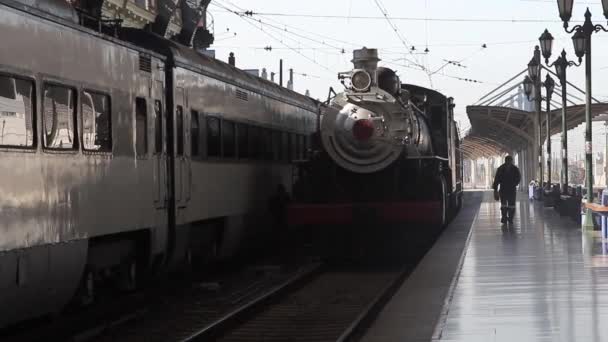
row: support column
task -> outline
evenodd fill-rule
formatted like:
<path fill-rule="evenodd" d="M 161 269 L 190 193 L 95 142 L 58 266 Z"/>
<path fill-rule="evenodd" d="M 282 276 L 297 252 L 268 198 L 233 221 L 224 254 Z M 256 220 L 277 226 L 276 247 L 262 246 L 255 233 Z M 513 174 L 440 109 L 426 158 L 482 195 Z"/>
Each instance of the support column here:
<path fill-rule="evenodd" d="M 476 172 L 477 164 L 476 160 L 471 159 L 471 181 L 473 189 L 476 189 L 477 185 L 476 184 Z"/>
<path fill-rule="evenodd" d="M 520 170 L 522 175 L 521 188 L 523 189 L 527 189 L 527 185 L 529 184 L 529 177 L 527 168 L 526 157 L 526 149 L 518 151 L 518 162 Z"/>
<path fill-rule="evenodd" d="M 530 178 L 535 180 L 536 182 L 538 179 L 538 169 L 537 171 L 538 165 L 538 156 L 532 153 L 529 153 L 528 164 Z M 534 144 L 533 149 L 535 149 L 536 148 Z"/>
<path fill-rule="evenodd" d="M 585 179 L 587 191 L 587 203 L 593 203 L 593 173 L 592 166 L 593 168 L 592 157 L 592 118 L 591 112 L 592 90 L 591 52 L 591 37 L 589 36 L 586 41 L 585 64 L 586 81 L 585 94 L 586 98 L 585 111 L 585 170 L 586 175 Z M 592 212 L 588 209 L 586 212 L 583 228 L 589 230 L 593 230 L 593 225 Z"/>
<path fill-rule="evenodd" d="M 486 180 L 485 185 L 486 189 L 490 189 L 492 184 L 492 181 L 490 180 L 491 176 L 490 167 L 490 160 L 491 159 L 487 158 L 485 160 L 486 169 L 485 176 Z"/>
<path fill-rule="evenodd" d="M 537 135 L 538 154 L 538 158 L 537 162 L 538 168 L 537 172 L 539 181 L 542 188 L 543 186 L 544 178 L 543 161 L 542 134 L 542 117 L 541 111 L 542 113 L 541 105 L 542 101 L 540 100 L 541 94 L 540 88 L 541 87 L 537 86 L 536 97 L 537 95 L 537 100 L 535 101 L 536 111 L 536 116 L 538 124 Z"/>
<path fill-rule="evenodd" d="M 561 143 L 562 147 L 561 156 L 562 161 L 561 180 L 562 184 L 561 185 L 562 193 L 567 193 L 568 187 L 568 157 L 567 134 L 567 120 L 566 116 L 567 110 L 567 84 L 565 74 L 565 67 L 564 69 L 564 74 L 561 81 L 562 91 L 562 119 L 561 125 L 562 129 L 561 136 Z"/>
<path fill-rule="evenodd" d="M 607 120 L 604 124 L 605 128 L 605 149 L 603 161 L 604 161 L 604 170 L 605 182 L 607 189 L 608 187 L 608 122 Z"/>
<path fill-rule="evenodd" d="M 552 159 L 551 150 L 551 115 L 550 104 L 551 98 L 549 94 L 547 94 L 546 99 L 546 142 L 547 146 L 546 147 L 547 155 L 546 159 L 547 173 L 547 181 L 550 185 L 552 182 L 552 168 L 551 157 Z"/>

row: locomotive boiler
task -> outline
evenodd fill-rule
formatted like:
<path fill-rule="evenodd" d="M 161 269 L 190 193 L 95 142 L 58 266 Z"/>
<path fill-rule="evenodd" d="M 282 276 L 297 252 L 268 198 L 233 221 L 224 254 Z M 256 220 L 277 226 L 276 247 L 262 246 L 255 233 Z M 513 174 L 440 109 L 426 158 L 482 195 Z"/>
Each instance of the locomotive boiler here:
<path fill-rule="evenodd" d="M 402 83 L 394 71 L 388 68 L 378 67 L 377 49 L 354 50 L 353 70 L 338 75 L 346 89 L 327 101 L 327 106 L 319 117 L 312 159 L 300 164 L 294 188 L 294 201 L 289 207 L 287 216 L 290 226 L 329 224 L 354 224 L 366 217 L 376 222 L 397 223 L 411 223 L 415 222 L 445 225 L 460 207 L 462 194 L 458 129 L 453 118 L 453 100 L 434 90 Z"/>

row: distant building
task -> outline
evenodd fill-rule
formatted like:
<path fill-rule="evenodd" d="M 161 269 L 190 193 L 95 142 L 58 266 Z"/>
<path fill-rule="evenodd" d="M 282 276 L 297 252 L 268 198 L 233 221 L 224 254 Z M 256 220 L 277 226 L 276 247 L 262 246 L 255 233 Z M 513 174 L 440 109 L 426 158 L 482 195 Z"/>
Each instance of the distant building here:
<path fill-rule="evenodd" d="M 103 16 L 114 19 L 123 19 L 123 26 L 128 27 L 142 28 L 145 26 L 154 22 L 156 18 L 158 5 L 158 0 L 103 0 L 102 12 Z M 182 27 L 181 12 L 176 10 L 167 30 L 167 37 L 179 34 Z"/>

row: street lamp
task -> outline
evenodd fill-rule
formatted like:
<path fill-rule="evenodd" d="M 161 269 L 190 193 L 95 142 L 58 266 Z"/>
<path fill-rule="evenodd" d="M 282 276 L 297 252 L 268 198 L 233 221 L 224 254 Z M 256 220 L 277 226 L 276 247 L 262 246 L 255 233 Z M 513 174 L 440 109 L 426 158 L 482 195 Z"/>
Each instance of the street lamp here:
<path fill-rule="evenodd" d="M 538 79 L 540 72 L 540 63 L 534 56 L 528 64 L 528 74 L 532 81 L 536 82 Z"/>
<path fill-rule="evenodd" d="M 562 193 L 567 194 L 568 188 L 568 158 L 567 135 L 567 79 L 566 79 L 568 67 L 581 65 L 581 60 L 580 56 L 578 64 L 573 61 L 568 61 L 566 51 L 562 50 L 561 56 L 556 59 L 553 63 L 549 64 L 549 59 L 552 54 L 552 46 L 553 36 L 546 29 L 539 39 L 542 50 L 542 54 L 548 67 L 554 67 L 560 83 L 562 92 L 561 97 L 562 102 L 561 129 L 561 143 L 562 147 L 561 156 L 562 161 L 561 176 L 561 184 L 560 186 Z M 573 39 L 575 47 L 577 44 L 577 40 Z"/>
<path fill-rule="evenodd" d="M 553 42 L 554 38 L 550 32 L 546 29 L 545 30 L 541 36 L 540 36 L 539 40 L 542 54 L 546 61 L 550 58 L 551 55 Z"/>
<path fill-rule="evenodd" d="M 535 123 L 535 131 L 537 143 L 537 148 L 534 150 L 539 152 L 534 154 L 538 156 L 538 176 L 541 188 L 544 188 L 544 184 L 543 177 L 544 179 L 542 152 L 542 142 L 541 111 L 542 98 L 541 93 L 541 88 L 543 84 L 540 79 L 541 61 L 541 54 L 539 46 L 535 46 L 534 54 L 527 67 L 528 69 L 528 74 L 524 79 L 523 83 L 525 92 L 528 100 L 531 100 L 532 93 L 534 93 L 532 99 L 535 103 L 535 110 L 536 114 Z"/>
<path fill-rule="evenodd" d="M 587 7 L 585 14 L 585 22 L 581 25 L 577 25 L 570 29 L 567 27 L 572 14 L 573 0 L 558 0 L 558 7 L 560 16 L 563 22 L 564 30 L 568 33 L 576 32 L 572 38 L 576 55 L 581 61 L 583 56 L 585 57 L 585 68 L 586 82 L 585 93 L 586 97 L 585 114 L 586 123 L 585 128 L 585 152 L 586 156 L 585 161 L 586 177 L 587 199 L 588 203 L 593 202 L 592 143 L 592 130 L 591 107 L 592 94 L 591 79 L 591 38 L 592 34 L 600 31 L 608 32 L 608 30 L 602 26 L 593 24 L 591 20 L 591 13 Z M 592 229 L 592 215 L 591 211 L 587 210 L 584 225 L 585 228 Z M 602 0 L 604 16 L 608 19 L 608 0 Z"/>
<path fill-rule="evenodd" d="M 575 54 L 579 59 L 579 63 L 582 59 L 585 55 L 585 54 L 587 47 L 587 39 L 585 35 L 582 30 L 577 30 L 572 37 L 572 38 Z"/>
<path fill-rule="evenodd" d="M 572 15 L 573 4 L 573 0 L 558 0 L 558 5 L 559 13 L 561 18 L 564 23 L 565 27 L 567 27 L 567 23 L 570 19 Z"/>
<path fill-rule="evenodd" d="M 524 88 L 524 92 L 527 98 L 530 99 L 531 93 L 532 93 L 533 83 L 529 76 L 525 76 L 523 83 Z"/>

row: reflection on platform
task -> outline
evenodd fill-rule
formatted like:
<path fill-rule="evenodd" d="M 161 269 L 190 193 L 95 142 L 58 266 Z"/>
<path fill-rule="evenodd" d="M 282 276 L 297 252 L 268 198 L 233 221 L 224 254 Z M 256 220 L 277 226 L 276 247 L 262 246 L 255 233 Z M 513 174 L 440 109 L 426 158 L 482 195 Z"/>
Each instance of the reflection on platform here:
<path fill-rule="evenodd" d="M 602 239 L 600 231 L 583 231 L 582 235 L 582 248 L 584 257 L 585 265 L 591 267 L 608 267 L 608 239 Z"/>
<path fill-rule="evenodd" d="M 447 318 L 441 327 L 439 340 L 452 342 L 491 341 L 528 342 L 553 341 L 608 341 L 608 245 L 600 239 L 599 232 L 582 232 L 580 226 L 568 218 L 561 217 L 551 208 L 544 208 L 541 204 L 528 201 L 524 195 L 520 196 L 515 222 L 510 226 L 501 226 L 499 204 L 491 199 L 491 193 L 487 193 L 477 217 L 462 268 L 451 300 Z"/>

